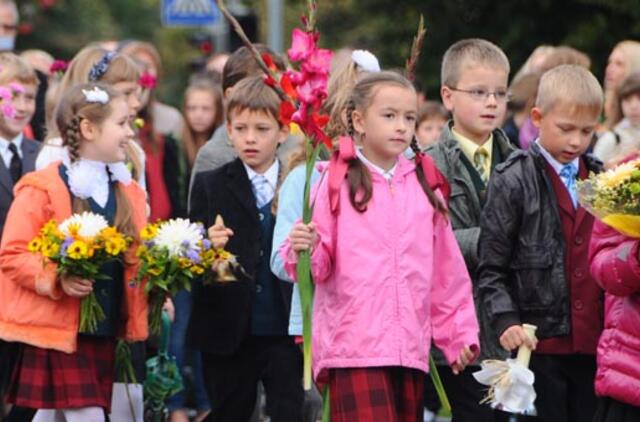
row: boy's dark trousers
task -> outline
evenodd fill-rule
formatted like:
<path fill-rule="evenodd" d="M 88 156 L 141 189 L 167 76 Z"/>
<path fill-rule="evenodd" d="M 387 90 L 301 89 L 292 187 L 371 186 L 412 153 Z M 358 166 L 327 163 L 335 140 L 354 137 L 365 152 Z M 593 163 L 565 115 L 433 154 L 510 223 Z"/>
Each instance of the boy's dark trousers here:
<path fill-rule="evenodd" d="M 537 396 L 535 404 L 539 421 L 550 422 L 562 422 L 593 421 L 597 405 L 594 387 L 594 382 L 596 370 L 596 359 L 595 355 L 578 354 L 560 355 L 538 354 L 534 352 L 531 357 L 530 368 L 535 374 L 534 386 Z"/>
<path fill-rule="evenodd" d="M 249 336 L 234 354 L 227 356 L 221 356 L 204 352 L 202 354 L 205 382 L 212 407 L 212 411 L 207 420 L 213 422 L 242 422 L 249 421 L 256 405 L 257 385 L 260 379 L 265 387 L 267 401 L 267 413 L 272 422 L 301 422 L 304 396 L 302 385 L 302 355 L 299 347 L 295 345 L 293 338 L 288 336 Z"/>

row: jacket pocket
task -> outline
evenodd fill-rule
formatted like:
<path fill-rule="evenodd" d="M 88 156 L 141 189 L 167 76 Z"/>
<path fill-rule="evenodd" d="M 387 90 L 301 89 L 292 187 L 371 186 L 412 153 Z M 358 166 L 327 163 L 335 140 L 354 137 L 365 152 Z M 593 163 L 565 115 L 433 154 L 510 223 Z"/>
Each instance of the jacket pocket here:
<path fill-rule="evenodd" d="M 510 265 L 515 282 L 514 286 L 518 300 L 519 307 L 524 310 L 535 310 L 544 309 L 551 305 L 554 299 L 554 290 L 552 287 L 553 245 L 549 243 L 532 244 L 520 249 L 516 252 Z"/>

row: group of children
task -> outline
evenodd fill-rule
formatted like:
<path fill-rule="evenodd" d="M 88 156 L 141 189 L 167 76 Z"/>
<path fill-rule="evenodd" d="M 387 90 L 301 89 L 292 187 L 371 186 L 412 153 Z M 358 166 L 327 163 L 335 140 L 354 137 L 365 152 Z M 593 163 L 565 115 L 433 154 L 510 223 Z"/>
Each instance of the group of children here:
<path fill-rule="evenodd" d="M 587 154 L 603 108 L 603 91 L 593 74 L 579 65 L 559 65 L 541 75 L 529 120 L 539 134 L 527 150 L 517 150 L 500 128 L 507 110 L 510 63 L 500 47 L 479 38 L 455 42 L 442 57 L 441 106 L 430 102 L 419 108 L 415 86 L 399 73 L 382 70 L 371 53 L 355 52 L 332 76 L 326 108 L 335 151 L 312 171 L 314 214 L 310 224 L 301 223 L 304 182 L 304 147 L 280 119 L 280 98 L 266 83 L 248 48 L 231 53 L 223 69 L 220 93 L 200 80 L 190 86 L 184 106 L 194 125 L 183 134 L 188 159 L 183 173 L 175 160 L 176 140 L 153 124 L 164 110 L 144 95 L 138 81 L 144 67 L 159 75 L 159 66 L 144 47 L 129 46 L 142 64 L 127 54 L 91 46 L 79 53 L 52 95 L 49 141 L 42 147 L 21 135 L 32 114 L 38 82 L 29 66 L 12 53 L 0 53 L 0 85 L 19 83 L 23 88 L 14 99 L 15 115 L 0 117 L 0 214 L 4 223 L 0 253 L 0 337 L 9 357 L 6 391 L 15 411 L 33 410 L 37 421 L 104 421 L 112 407 L 116 338 L 142 343 L 148 336 L 144 287 L 129 284 L 139 265 L 135 256 L 139 232 L 147 220 L 184 214 L 205 225 L 211 243 L 236 255 L 243 269 L 233 282 L 194 283 L 194 291 L 176 296 L 175 347 L 190 355 L 200 381 L 199 408 L 208 421 L 249 421 L 254 413 L 259 381 L 266 391 L 266 412 L 273 422 L 317 419 L 317 413 L 306 409 L 318 400 L 302 389 L 302 355 L 296 336 L 300 336 L 300 306 L 294 284 L 300 251 L 309 251 L 315 290 L 313 318 L 313 373 L 319 390 L 328 389 L 332 421 L 421 421 L 426 377 L 432 352 L 453 408 L 453 422 L 508 421 L 510 416 L 480 403 L 486 391 L 472 376 L 482 358 L 504 359 L 523 344 L 535 350 L 530 364 L 535 376 L 537 419 L 543 421 L 631 421 L 640 418 L 640 380 L 637 287 L 640 283 L 639 243 L 596 223 L 577 200 L 576 182 L 603 166 Z M 110 283 L 57 275 L 55 266 L 28 251 L 27 245 L 49 219 L 60 221 L 83 209 L 98 213 L 134 240 L 123 261 L 105 264 Z M 79 302 L 92 291 L 97 292 L 107 317 L 95 334 L 79 333 Z M 132 131 L 131 120 L 142 112 L 146 122 L 139 134 Z M 635 96 L 622 94 L 622 109 L 635 110 Z M 523 333 L 523 323 L 537 325 L 536 340 Z M 188 207 L 179 190 L 190 184 Z M 274 54 L 276 66 L 285 66 Z"/>

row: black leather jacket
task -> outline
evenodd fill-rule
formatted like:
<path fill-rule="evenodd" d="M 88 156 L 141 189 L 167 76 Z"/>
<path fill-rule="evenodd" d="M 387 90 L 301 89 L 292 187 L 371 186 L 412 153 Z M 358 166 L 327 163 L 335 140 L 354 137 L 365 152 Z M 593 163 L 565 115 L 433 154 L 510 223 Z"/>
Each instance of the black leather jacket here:
<path fill-rule="evenodd" d="M 479 258 L 479 289 L 482 302 L 498 335 L 510 326 L 526 322 L 538 326 L 536 335 L 541 338 L 568 335 L 570 330 L 570 299 L 565 273 L 564 253 L 565 249 L 558 204 L 551 182 L 545 170 L 545 160 L 537 144 L 531 144 L 529 151 L 518 151 L 512 154 L 506 162 L 497 167 L 488 187 L 487 201 L 482 213 Z M 599 172 L 602 164 L 586 154 L 583 158 L 589 171 Z"/>

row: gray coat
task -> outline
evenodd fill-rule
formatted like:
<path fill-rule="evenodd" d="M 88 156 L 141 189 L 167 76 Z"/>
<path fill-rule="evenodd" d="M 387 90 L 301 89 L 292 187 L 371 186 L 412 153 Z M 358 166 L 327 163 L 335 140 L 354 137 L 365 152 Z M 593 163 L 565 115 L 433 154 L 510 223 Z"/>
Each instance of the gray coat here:
<path fill-rule="evenodd" d="M 480 220 L 486 187 L 479 186 L 477 173 L 473 174 L 468 165 L 461 149 L 451 130 L 453 124 L 451 120 L 445 127 L 438 142 L 426 150 L 450 184 L 451 192 L 449 204 L 450 220 L 473 284 L 473 291 L 481 332 L 481 359 L 492 358 L 505 358 L 508 354 L 500 347 L 497 337 L 489 325 L 488 318 L 481 305 L 478 294 L 477 272 L 478 262 L 478 248 L 480 233 Z M 501 129 L 493 130 L 494 147 L 491 168 L 503 161 L 515 150 Z"/>

